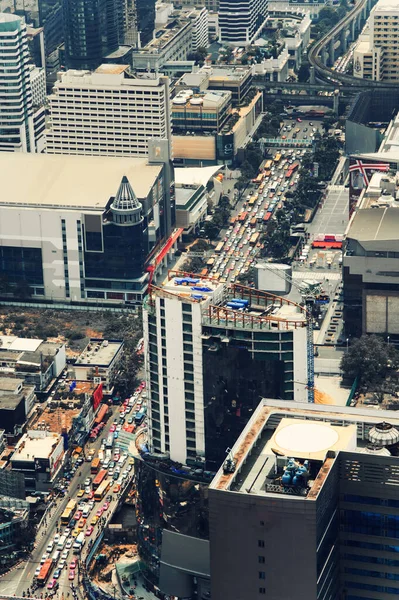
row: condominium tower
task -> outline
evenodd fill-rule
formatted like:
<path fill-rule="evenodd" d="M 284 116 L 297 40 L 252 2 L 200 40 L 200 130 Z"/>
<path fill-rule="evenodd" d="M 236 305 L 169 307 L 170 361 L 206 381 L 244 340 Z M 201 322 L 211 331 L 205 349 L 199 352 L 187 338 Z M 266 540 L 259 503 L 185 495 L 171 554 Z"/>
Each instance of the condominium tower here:
<path fill-rule="evenodd" d="M 28 47 L 25 23 L 21 18 L 15 15 L 0 13 L 0 151 L 10 151 L 37 152 L 43 149 L 42 145 L 44 128 L 44 109 L 36 110 L 33 103 L 31 84 L 30 56 Z"/>
<path fill-rule="evenodd" d="M 268 0 L 220 0 L 219 5 L 219 15 L 220 41 L 233 44 L 249 44 L 254 41 L 264 25 L 268 14 Z"/>
<path fill-rule="evenodd" d="M 306 402 L 307 365 L 306 360 L 306 316 L 303 308 L 282 298 L 238 285 L 221 284 L 213 280 L 182 277 L 171 275 L 161 288 L 151 289 L 146 301 L 144 313 L 144 328 L 146 371 L 150 400 L 149 425 L 150 451 L 168 453 L 171 459 L 186 464 L 205 464 L 212 470 L 221 464 L 227 447 L 233 444 L 261 398 L 274 396 Z"/>
<path fill-rule="evenodd" d="M 128 76 L 126 65 L 103 64 L 95 72 L 70 70 L 61 74 L 53 89 L 53 94 L 48 98 L 51 118 L 46 135 L 48 153 L 57 154 L 78 154 L 108 156 L 147 156 L 149 139 L 153 138 L 170 140 L 171 130 L 169 99 L 169 79 L 163 76 L 141 79 Z"/>

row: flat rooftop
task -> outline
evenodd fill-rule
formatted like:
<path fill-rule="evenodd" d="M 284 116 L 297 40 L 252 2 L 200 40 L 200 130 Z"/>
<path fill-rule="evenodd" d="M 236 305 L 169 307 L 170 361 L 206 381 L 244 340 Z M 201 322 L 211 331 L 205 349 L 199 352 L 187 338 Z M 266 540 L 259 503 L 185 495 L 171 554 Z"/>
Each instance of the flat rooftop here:
<path fill-rule="evenodd" d="M 8 336 L 2 335 L 0 338 L 0 351 L 5 350 L 17 352 L 35 352 L 39 347 L 43 341 L 42 339 L 24 338 L 20 338 L 16 336 Z"/>
<path fill-rule="evenodd" d="M 371 243 L 369 248 L 377 246 L 372 242 L 384 242 L 393 241 L 397 246 L 399 222 L 399 212 L 396 207 L 390 207 L 386 208 L 367 208 L 358 210 L 347 234 L 348 238 L 358 240 L 367 249 L 367 242 Z"/>
<path fill-rule="evenodd" d="M 49 432 L 38 432 L 26 433 L 20 440 L 17 445 L 11 460 L 29 461 L 38 458 L 46 459 L 50 457 L 55 447 L 60 442 L 60 434 Z"/>
<path fill-rule="evenodd" d="M 123 340 L 107 340 L 92 338 L 86 347 L 78 357 L 75 364 L 77 366 L 99 366 L 108 367 L 112 362 L 117 354 L 119 353 L 123 346 Z"/>
<path fill-rule="evenodd" d="M 264 399 L 258 406 L 253 415 L 232 449 L 231 453 L 235 463 L 234 473 L 225 473 L 221 467 L 212 482 L 210 488 L 217 490 L 281 497 L 281 494 L 314 501 L 321 489 L 338 452 L 343 450 L 351 452 L 362 451 L 368 442 L 368 431 L 383 420 L 398 428 L 399 420 L 391 411 L 377 411 L 354 408 L 345 408 L 345 412 L 338 406 L 312 405 L 286 401 Z M 286 469 L 290 458 L 295 459 L 294 472 L 301 466 L 307 468 L 307 477 L 295 486 L 291 483 L 284 484 L 282 477 Z"/>
<path fill-rule="evenodd" d="M 20 379 L 11 377 L 0 377 L 0 392 L 10 392 L 14 393 L 18 388 L 20 385 L 24 385 L 24 379 Z"/>
<path fill-rule="evenodd" d="M 96 157 L 76 155 L 59 155 L 0 152 L 1 206 L 36 208 L 40 207 L 63 208 L 75 210 L 79 209 L 103 212 L 110 198 L 116 195 L 124 174 L 128 178 L 138 198 L 146 198 L 162 169 L 162 165 L 149 165 L 146 158 L 124 157 Z"/>
<path fill-rule="evenodd" d="M 240 81 L 247 77 L 251 72 L 251 68 L 245 66 L 241 67 L 235 66 L 228 66 L 224 67 L 220 66 L 211 66 L 210 69 L 210 73 L 209 82 L 212 83 L 219 81 L 235 82 Z"/>

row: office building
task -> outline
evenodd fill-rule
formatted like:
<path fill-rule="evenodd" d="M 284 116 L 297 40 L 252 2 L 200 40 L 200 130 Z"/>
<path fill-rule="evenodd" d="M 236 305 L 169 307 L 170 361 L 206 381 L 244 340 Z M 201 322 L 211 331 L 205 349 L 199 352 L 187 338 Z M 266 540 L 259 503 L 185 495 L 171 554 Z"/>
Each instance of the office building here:
<path fill-rule="evenodd" d="M 181 9 L 170 11 L 157 11 L 157 16 L 160 20 L 155 31 L 153 39 L 146 45 L 133 52 L 133 66 L 136 71 L 148 72 L 152 71 L 157 72 L 162 71 L 165 64 L 172 61 L 186 61 L 189 54 L 198 48 L 208 45 L 208 14 L 206 8 L 182 7 Z"/>
<path fill-rule="evenodd" d="M 38 0 L 39 24 L 43 31 L 45 42 L 45 51 L 47 57 L 54 52 L 64 41 L 63 10 L 63 0 Z M 46 66 L 43 62 L 40 66 Z"/>
<path fill-rule="evenodd" d="M 16 445 L 15 450 L 11 458 L 11 470 L 23 473 L 25 478 L 25 486 L 27 491 L 40 491 L 47 492 L 51 490 L 58 476 L 63 465 L 64 453 L 64 439 L 60 434 L 46 431 L 34 430 L 30 430 L 22 436 Z"/>
<path fill-rule="evenodd" d="M 45 67 L 46 63 L 45 53 L 44 32 L 43 27 L 37 27 L 27 26 L 27 36 L 28 46 L 32 62 L 35 66 L 40 67 Z"/>
<path fill-rule="evenodd" d="M 161 288 L 151 288 L 145 302 L 144 319 L 145 363 L 150 401 L 149 420 L 149 447 L 152 452 L 168 453 L 171 459 L 184 464 L 207 464 L 208 468 L 219 467 L 227 447 L 235 441 L 261 397 L 275 396 L 302 401 L 306 399 L 307 364 L 306 359 L 306 316 L 303 308 L 287 300 L 256 290 L 250 290 L 236 284 L 221 284 L 212 279 L 186 278 L 171 274 Z M 237 307 L 246 305 L 245 311 L 237 312 Z"/>
<path fill-rule="evenodd" d="M 220 169 L 216 166 L 209 167 L 193 168 L 176 168 L 174 172 L 175 176 L 176 226 L 182 228 L 185 235 L 190 234 L 198 234 L 206 219 L 208 208 L 208 203 L 211 198 L 214 205 L 218 203 L 222 191 L 218 188 L 218 181 L 214 177 Z M 212 197 L 208 194 L 207 187 L 208 181 L 213 183 Z"/>
<path fill-rule="evenodd" d="M 169 102 L 169 81 L 167 77 L 137 78 L 129 76 L 126 65 L 103 64 L 94 72 L 69 70 L 65 73 L 60 73 L 52 94 L 48 98 L 50 109 L 50 123 L 46 133 L 47 153 L 52 154 L 77 154 L 107 156 L 135 156 L 148 157 L 148 141 L 153 138 L 171 140 L 171 122 Z"/>
<path fill-rule="evenodd" d="M 140 303 L 148 284 L 148 275 L 145 264 L 171 235 L 175 217 L 170 195 L 170 168 L 167 141 L 159 140 L 152 144 L 150 159 L 128 157 L 124 158 L 53 155 L 0 154 L 0 178 L 2 185 L 0 204 L 0 275 L 10 283 L 10 295 L 19 293 L 17 283 L 22 281 L 28 284 L 29 294 L 58 301 Z M 167 250 L 173 252 L 173 243 Z"/>
<path fill-rule="evenodd" d="M 36 401 L 35 390 L 35 385 L 26 385 L 24 378 L 4 377 L 0 377 L 0 415 L 2 426 L 8 434 L 17 434 L 22 428 Z"/>
<path fill-rule="evenodd" d="M 231 92 L 218 90 L 201 92 L 193 95 L 192 90 L 181 90 L 172 98 L 172 111 L 173 131 L 177 134 L 195 130 L 203 132 L 219 132 L 229 117 L 231 112 Z"/>
<path fill-rule="evenodd" d="M 103 57 L 116 50 L 123 43 L 124 35 L 124 27 L 125 5 L 124 0 L 63 0 L 65 48 L 65 57 L 67 68 L 95 70 L 102 62 Z"/>
<path fill-rule="evenodd" d="M 155 14 L 156 0 L 135 0 L 136 18 L 136 25 L 139 38 L 139 47 L 145 47 L 153 38 L 155 27 Z"/>
<path fill-rule="evenodd" d="M 43 109 L 36 110 L 33 104 L 29 65 L 30 57 L 27 39 L 26 26 L 23 20 L 18 16 L 6 13 L 0 13 L 0 94 L 2 98 L 0 105 L 0 152 L 43 152 L 44 128 L 44 113 Z"/>
<path fill-rule="evenodd" d="M 76 360 L 73 367 L 75 381 L 92 381 L 97 385 L 102 384 L 102 390 L 106 393 L 112 392 L 112 383 L 121 360 L 123 352 L 123 341 L 119 340 L 106 340 L 98 338 L 91 338 L 88 344 Z"/>
<path fill-rule="evenodd" d="M 32 94 L 32 100 L 34 107 L 38 108 L 42 106 L 46 103 L 46 75 L 44 67 L 37 67 L 31 64 L 29 66 L 30 83 Z"/>
<path fill-rule="evenodd" d="M 6 496 L 3 491 L 0 497 L 0 565 L 5 569 L 10 568 L 12 564 L 16 562 L 18 555 L 17 551 L 23 548 L 27 540 L 27 533 L 29 526 L 30 504 L 24 500 Z"/>
<path fill-rule="evenodd" d="M 259 598 L 278 600 L 285 598 L 337 600 L 383 599 L 396 597 L 399 592 L 397 569 L 398 507 L 398 464 L 399 421 L 391 410 L 378 414 L 371 410 L 312 405 L 298 405 L 265 399 L 257 408 L 209 488 L 209 527 L 211 594 L 213 600 Z M 287 571 L 293 564 L 300 577 L 290 577 Z"/>
<path fill-rule="evenodd" d="M 219 17 L 220 41 L 224 43 L 229 43 L 237 45 L 247 45 L 253 43 L 265 24 L 268 14 L 268 0 L 246 0 L 242 2 L 235 0 L 219 0 Z"/>
<path fill-rule="evenodd" d="M 399 9 L 397 4 L 391 0 L 379 0 L 371 12 L 368 23 L 363 31 L 355 48 L 353 64 L 353 73 L 355 77 L 391 82 L 399 82 L 399 62 L 398 58 L 399 42 Z"/>

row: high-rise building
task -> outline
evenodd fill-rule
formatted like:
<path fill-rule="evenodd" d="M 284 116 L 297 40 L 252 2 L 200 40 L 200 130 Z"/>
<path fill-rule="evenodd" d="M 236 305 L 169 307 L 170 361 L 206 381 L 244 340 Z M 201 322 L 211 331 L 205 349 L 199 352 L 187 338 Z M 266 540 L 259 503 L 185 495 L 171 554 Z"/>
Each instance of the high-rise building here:
<path fill-rule="evenodd" d="M 137 30 L 139 34 L 140 46 L 144 47 L 152 40 L 155 27 L 155 8 L 156 0 L 135 0 L 136 10 L 136 16 Z"/>
<path fill-rule="evenodd" d="M 169 79 L 163 75 L 149 79 L 142 79 L 128 76 L 126 65 L 103 64 L 94 72 L 70 70 L 60 74 L 49 100 L 51 120 L 46 135 L 48 153 L 57 154 L 79 154 L 107 156 L 148 156 L 148 141 L 153 138 L 171 140 L 171 121 L 169 103 Z"/>
<path fill-rule="evenodd" d="M 399 81 L 399 61 L 398 57 L 399 45 L 399 6 L 391 0 L 379 0 L 371 12 L 367 25 L 360 36 L 354 52 L 353 72 L 356 77 L 380 81 L 395 82 Z"/>
<path fill-rule="evenodd" d="M 66 65 L 70 68 L 94 70 L 101 64 L 103 57 L 117 49 L 124 39 L 124 28 L 125 6 L 124 0 L 63 0 L 64 20 L 65 50 Z"/>
<path fill-rule="evenodd" d="M 12 14 L 0 13 L 0 148 L 0 152 L 9 151 L 36 152 L 43 150 L 44 129 L 44 114 L 43 109 L 36 111 L 33 102 L 31 84 L 30 57 L 27 40 L 26 25 L 20 17 Z"/>
<path fill-rule="evenodd" d="M 242 1 L 234 0 L 220 0 L 219 5 L 219 15 L 220 41 L 235 44 L 249 44 L 253 42 L 264 25 L 268 15 L 268 0 L 246 0 Z"/>
<path fill-rule="evenodd" d="M 273 400 L 263 400 L 258 406 L 228 457 L 209 487 L 209 529 L 211 596 L 213 600 L 265 598 L 272 600 L 292 599 L 321 600 L 381 600 L 398 597 L 399 477 L 399 421 L 392 411 L 374 411 L 357 407 L 353 409 L 318 405 L 301 405 Z M 293 566 L 298 577 L 288 575 Z"/>
<path fill-rule="evenodd" d="M 146 300 L 144 314 L 144 329 L 146 372 L 150 400 L 149 421 L 149 446 L 152 452 L 167 453 L 171 459 L 184 464 L 205 464 L 211 469 L 219 466 L 225 455 L 226 448 L 234 443 L 261 398 L 274 396 L 305 402 L 307 374 L 306 347 L 306 317 L 303 307 L 282 298 L 235 284 L 223 284 L 211 279 L 176 277 L 173 272 L 161 288 L 152 288 Z"/>
<path fill-rule="evenodd" d="M 53 52 L 63 43 L 64 39 L 63 16 L 63 11 L 62 0 L 38 0 L 39 18 L 39 23 L 41 27 L 43 27 L 45 42 L 45 48 L 46 56 L 50 55 Z"/>

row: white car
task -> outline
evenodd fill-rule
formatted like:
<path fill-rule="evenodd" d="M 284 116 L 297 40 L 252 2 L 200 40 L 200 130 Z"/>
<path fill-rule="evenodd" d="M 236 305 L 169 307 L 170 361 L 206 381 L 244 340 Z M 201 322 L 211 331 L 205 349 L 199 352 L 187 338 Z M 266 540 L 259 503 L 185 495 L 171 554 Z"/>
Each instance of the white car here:
<path fill-rule="evenodd" d="M 42 556 L 40 563 L 40 564 L 44 564 L 45 561 L 48 557 L 49 559 L 49 555 L 48 553 L 44 553 Z"/>
<path fill-rule="evenodd" d="M 34 574 L 34 577 L 38 577 L 39 574 L 41 570 L 41 567 L 37 567 Z"/>
<path fill-rule="evenodd" d="M 56 535 L 55 533 L 54 539 L 54 543 L 57 543 L 59 540 L 60 536 L 61 535 L 57 533 Z"/>
<path fill-rule="evenodd" d="M 84 492 L 85 490 L 85 494 L 89 494 L 91 490 L 92 489 L 88 486 L 86 486 Z"/>
<path fill-rule="evenodd" d="M 58 568 L 61 569 L 63 569 L 64 568 L 66 564 L 66 560 L 62 559 L 61 559 L 58 564 Z"/>
<path fill-rule="evenodd" d="M 68 538 L 68 540 L 66 542 L 66 548 L 69 549 L 71 548 L 73 544 L 73 540 L 72 538 Z"/>
<path fill-rule="evenodd" d="M 69 554 L 68 550 L 64 550 L 61 555 L 61 559 L 67 560 L 65 559 L 67 559 Z"/>

